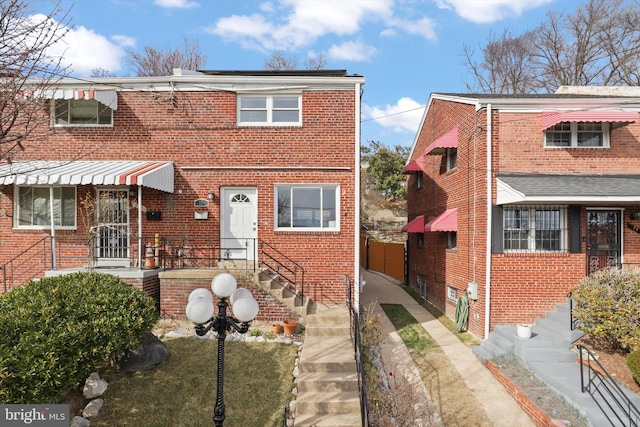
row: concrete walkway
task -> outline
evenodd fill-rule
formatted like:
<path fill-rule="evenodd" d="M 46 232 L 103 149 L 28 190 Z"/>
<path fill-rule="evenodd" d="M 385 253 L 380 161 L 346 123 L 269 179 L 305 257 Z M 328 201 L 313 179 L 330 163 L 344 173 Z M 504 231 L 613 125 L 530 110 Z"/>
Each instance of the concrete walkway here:
<path fill-rule="evenodd" d="M 391 279 L 374 272 L 364 271 L 362 275 L 366 282 L 361 298 L 361 305 L 366 308 L 377 299 L 379 303 L 402 304 L 438 344 L 455 367 L 474 397 L 484 409 L 487 417 L 495 427 L 510 427 L 515 426 L 524 427 L 535 426 L 531 420 L 473 353 L 470 349 Z M 385 338 L 381 346 L 382 357 L 387 364 L 393 363 L 396 372 L 404 372 L 408 380 L 416 384 L 417 390 L 428 398 L 427 389 L 420 378 L 418 371 L 402 341 L 377 303 L 374 312 L 382 316 Z"/>

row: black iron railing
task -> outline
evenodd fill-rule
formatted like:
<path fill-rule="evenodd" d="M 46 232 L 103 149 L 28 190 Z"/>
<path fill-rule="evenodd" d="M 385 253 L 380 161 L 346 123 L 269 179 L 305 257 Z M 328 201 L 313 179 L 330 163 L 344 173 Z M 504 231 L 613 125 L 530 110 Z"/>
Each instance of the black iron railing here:
<path fill-rule="evenodd" d="M 572 331 L 576 329 L 579 323 L 579 320 L 573 317 L 573 312 L 574 302 L 572 296 L 572 292 L 568 292 L 567 297 L 569 306 L 569 310 L 570 330 Z"/>
<path fill-rule="evenodd" d="M 353 289 L 354 282 L 350 277 L 345 275 L 346 294 L 347 294 L 346 302 L 349 309 L 350 317 L 350 324 L 351 338 L 354 346 L 354 350 L 357 372 L 360 401 L 361 423 L 363 427 L 369 427 L 369 415 L 368 402 L 365 373 L 363 351 L 359 318 L 359 310 L 355 310 L 354 304 Z"/>
<path fill-rule="evenodd" d="M 607 419 L 613 426 L 618 425 L 637 427 L 640 425 L 640 413 L 632 402 L 622 389 L 600 363 L 596 358 L 593 353 L 581 345 L 577 346 L 579 354 L 581 373 L 581 390 L 590 394 Z"/>
<path fill-rule="evenodd" d="M 2 272 L 4 293 L 13 286 L 15 283 L 21 284 L 42 276 L 46 270 L 50 268 L 48 244 L 48 239 L 46 236 L 18 254 L 17 256 L 0 266 Z"/>
<path fill-rule="evenodd" d="M 278 275 L 283 286 L 290 287 L 301 301 L 301 303 L 304 303 L 305 290 L 304 289 L 305 269 L 299 264 L 281 252 L 273 246 L 264 241 L 260 240 L 260 265 L 265 267 L 273 273 Z"/>

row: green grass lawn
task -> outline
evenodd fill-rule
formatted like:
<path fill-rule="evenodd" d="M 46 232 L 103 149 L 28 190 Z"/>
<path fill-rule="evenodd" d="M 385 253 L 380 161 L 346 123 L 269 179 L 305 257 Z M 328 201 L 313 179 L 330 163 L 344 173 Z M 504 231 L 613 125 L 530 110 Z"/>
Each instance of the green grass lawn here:
<path fill-rule="evenodd" d="M 216 401 L 217 340 L 181 338 L 165 341 L 171 352 L 170 358 L 152 370 L 134 373 L 105 372 L 100 375 L 110 383 L 103 397 L 104 405 L 97 418 L 91 419 L 91 426 L 180 427 L 212 426 L 213 409 Z M 226 409 L 225 427 L 281 426 L 284 409 L 292 399 L 293 377 L 292 373 L 298 348 L 296 345 L 277 343 L 259 343 L 225 342 L 225 355 L 224 398 Z"/>

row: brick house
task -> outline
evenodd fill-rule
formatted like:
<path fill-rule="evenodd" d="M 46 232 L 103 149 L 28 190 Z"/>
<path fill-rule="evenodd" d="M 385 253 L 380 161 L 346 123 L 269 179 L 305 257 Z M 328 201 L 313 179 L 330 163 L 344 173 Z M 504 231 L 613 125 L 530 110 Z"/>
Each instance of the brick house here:
<path fill-rule="evenodd" d="M 583 276 L 607 266 L 627 266 L 640 264 L 640 125 L 638 121 L 639 97 L 622 88 L 563 87 L 556 94 L 536 95 L 488 95 L 435 93 L 431 95 L 408 161 L 402 172 L 408 175 L 408 222 L 403 228 L 408 237 L 408 284 L 450 316 L 455 316 L 458 296 L 469 294 L 469 331 L 485 339 L 496 325 L 530 323 L 566 301 L 567 295 Z"/>
<path fill-rule="evenodd" d="M 43 262 L 46 271 L 62 271 L 91 263 L 97 268 L 129 270 L 131 281 L 157 282 L 161 270 L 215 268 L 223 259 L 259 266 L 266 256 L 286 267 L 287 262 L 304 272 L 304 294 L 318 302 L 343 302 L 345 295 L 345 275 L 359 283 L 358 263 L 360 98 L 364 78 L 338 70 L 300 71 L 174 71 L 174 75 L 158 77 L 63 78 L 48 93 L 32 94 L 25 87 L 24 96 L 43 101 L 42 122 L 23 144 L 25 149 L 0 165 L 0 261 L 12 277 L 21 275 L 16 261 L 27 252 L 32 263 Z M 171 301 L 173 289 L 160 287 L 161 300 Z M 150 253 L 153 258 L 154 269 L 145 269 Z M 183 312 L 183 295 L 176 311 Z M 15 285 L 5 279 L 5 288 Z"/>

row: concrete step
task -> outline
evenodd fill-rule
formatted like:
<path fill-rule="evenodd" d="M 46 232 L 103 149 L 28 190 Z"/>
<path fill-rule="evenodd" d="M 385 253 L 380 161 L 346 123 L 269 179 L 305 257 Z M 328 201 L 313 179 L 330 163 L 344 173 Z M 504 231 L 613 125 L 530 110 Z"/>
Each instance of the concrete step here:
<path fill-rule="evenodd" d="M 349 311 L 346 306 L 339 306 L 337 307 L 323 307 L 315 314 L 308 316 L 307 323 L 309 325 L 317 324 L 320 325 L 344 325 L 349 326 L 351 321 Z"/>
<path fill-rule="evenodd" d="M 362 427 L 362 422 L 359 409 L 357 413 L 333 415 L 302 414 L 296 415 L 294 423 L 295 427 Z"/>
<path fill-rule="evenodd" d="M 320 392 L 299 394 L 296 400 L 296 414 L 334 415 L 341 414 L 360 413 L 360 401 L 358 392 L 347 392 L 341 391 L 337 392 Z"/>
<path fill-rule="evenodd" d="M 305 331 L 305 336 L 343 336 L 350 337 L 350 328 L 349 324 L 335 325 L 331 324 L 327 324 L 307 323 Z"/>
<path fill-rule="evenodd" d="M 339 392 L 341 391 L 358 392 L 358 378 L 356 372 L 307 372 L 299 375 L 298 380 L 298 389 L 299 393 L 312 392 Z"/>

